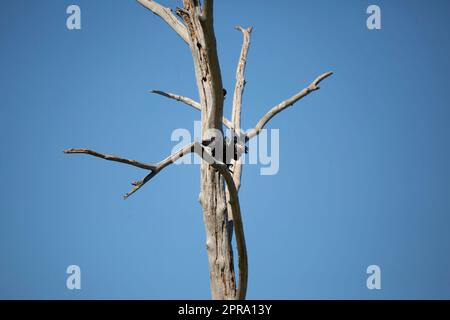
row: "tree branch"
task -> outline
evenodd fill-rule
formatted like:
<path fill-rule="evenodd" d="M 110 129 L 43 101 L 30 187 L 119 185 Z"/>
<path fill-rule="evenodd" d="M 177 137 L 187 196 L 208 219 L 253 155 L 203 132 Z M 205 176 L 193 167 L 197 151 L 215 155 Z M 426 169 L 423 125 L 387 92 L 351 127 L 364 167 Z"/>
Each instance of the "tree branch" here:
<path fill-rule="evenodd" d="M 248 140 L 259 134 L 260 132 L 271 118 L 272 118 L 277 114 L 288 107 L 294 105 L 298 101 L 313 92 L 320 89 L 319 85 L 321 81 L 327 78 L 333 74 L 333 72 L 328 72 L 323 74 L 318 77 L 306 88 L 299 92 L 295 95 L 277 105 L 264 115 L 254 128 L 248 131 L 246 135 L 246 139 Z"/>
<path fill-rule="evenodd" d="M 143 163 L 135 160 L 131 160 L 112 155 L 99 153 L 95 151 L 87 149 L 68 149 L 63 151 L 64 153 L 69 154 L 87 154 L 96 157 L 111 161 L 118 162 L 134 166 L 143 169 L 150 170 L 154 170 L 156 169 L 156 165 Z"/>
<path fill-rule="evenodd" d="M 172 154 L 165 159 L 161 161 L 155 165 L 155 169 L 146 176 L 141 180 L 133 182 L 134 188 L 129 192 L 124 195 L 124 199 L 126 199 L 132 195 L 142 187 L 166 167 L 173 163 L 177 160 L 181 158 L 185 155 L 193 152 L 194 143 L 191 143 L 183 148 L 179 151 Z"/>
<path fill-rule="evenodd" d="M 239 134 L 241 129 L 241 122 L 242 100 L 246 83 L 245 78 L 245 71 L 250 43 L 250 36 L 253 29 L 252 27 L 245 29 L 240 26 L 236 26 L 236 29 L 243 33 L 243 42 L 239 60 L 236 72 L 236 81 L 234 93 L 233 97 L 232 112 L 232 122 L 235 132 Z M 232 160 L 233 168 L 233 176 L 237 191 L 239 191 L 241 183 L 242 169 L 242 158 L 240 158 L 236 161 Z"/>
<path fill-rule="evenodd" d="M 189 36 L 186 28 L 174 14 L 173 14 L 171 9 L 162 6 L 155 1 L 151 0 L 137 0 L 140 4 L 148 9 L 165 21 L 188 45 L 190 42 Z"/>
<path fill-rule="evenodd" d="M 201 111 L 201 107 L 200 103 L 197 102 L 190 98 L 178 95 L 173 93 L 161 91 L 159 90 L 151 90 L 150 93 L 158 94 L 159 95 L 181 102 L 198 110 Z M 233 126 L 231 122 L 231 121 L 224 117 L 223 118 L 223 124 L 227 127 L 231 129 Z"/>
<path fill-rule="evenodd" d="M 201 107 L 200 103 L 197 102 L 190 98 L 178 95 L 173 93 L 161 91 L 159 90 L 151 90 L 150 93 L 152 93 L 160 95 L 177 101 L 185 103 L 185 104 L 194 108 L 201 111 Z"/>
<path fill-rule="evenodd" d="M 192 144 L 186 146 L 179 151 L 171 155 L 165 159 L 156 164 L 148 164 L 144 163 L 134 160 L 130 160 L 112 155 L 104 154 L 92 150 L 86 149 L 70 149 L 64 150 L 64 153 L 69 154 L 86 154 L 107 160 L 112 161 L 128 164 L 139 168 L 148 170 L 151 172 L 146 176 L 142 180 L 133 182 L 134 188 L 128 193 L 124 195 L 124 199 L 126 199 L 137 191 L 155 176 L 162 170 L 166 167 L 185 155 L 193 151 L 194 143 L 190 143 Z"/>
<path fill-rule="evenodd" d="M 242 99 L 246 82 L 245 79 L 245 70 L 250 43 L 250 35 L 253 29 L 252 27 L 245 29 L 240 26 L 236 26 L 236 29 L 243 33 L 243 42 L 240 56 L 236 73 L 236 82 L 233 99 L 232 110 L 232 122 L 235 130 L 238 131 L 240 130 L 241 121 L 241 117 Z"/>

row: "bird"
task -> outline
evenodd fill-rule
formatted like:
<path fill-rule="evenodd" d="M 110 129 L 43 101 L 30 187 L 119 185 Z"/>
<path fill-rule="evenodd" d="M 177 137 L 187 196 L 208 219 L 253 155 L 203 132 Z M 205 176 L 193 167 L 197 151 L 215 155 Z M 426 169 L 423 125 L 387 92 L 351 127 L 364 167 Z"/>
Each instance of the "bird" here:
<path fill-rule="evenodd" d="M 226 137 L 222 139 L 223 143 L 222 148 L 222 154 L 220 158 L 216 151 L 218 149 L 216 145 L 216 137 L 212 137 L 208 139 L 202 140 L 202 145 L 208 147 L 211 151 L 211 155 L 217 160 L 227 165 L 228 169 L 232 172 L 230 169 L 233 165 L 232 160 L 236 161 L 239 160 L 243 153 L 248 153 L 248 147 L 244 145 L 246 141 L 236 134 L 232 134 L 232 137 Z"/>

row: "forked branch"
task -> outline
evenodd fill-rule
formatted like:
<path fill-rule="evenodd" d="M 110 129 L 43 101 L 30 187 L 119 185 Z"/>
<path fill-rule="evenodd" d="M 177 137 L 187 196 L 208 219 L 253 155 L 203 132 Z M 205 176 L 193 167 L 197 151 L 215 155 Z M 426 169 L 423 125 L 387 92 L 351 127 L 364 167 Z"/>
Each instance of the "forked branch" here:
<path fill-rule="evenodd" d="M 255 128 L 248 131 L 246 135 L 246 139 L 248 140 L 259 134 L 264 127 L 268 122 L 272 118 L 283 110 L 293 105 L 301 99 L 313 92 L 320 89 L 319 85 L 321 81 L 327 78 L 333 74 L 333 72 L 328 72 L 321 75 L 314 80 L 309 86 L 288 99 L 282 102 L 274 107 L 262 117 L 260 121 L 256 124 Z"/>
<path fill-rule="evenodd" d="M 241 300 L 245 298 L 247 288 L 248 272 L 248 263 L 245 239 L 238 194 L 233 178 L 229 170 L 227 165 L 217 160 L 197 141 L 186 146 L 179 151 L 172 154 L 170 156 L 156 164 L 147 164 L 134 160 L 130 160 L 120 157 L 101 153 L 88 149 L 68 149 L 63 152 L 67 154 L 85 154 L 111 161 L 123 163 L 151 171 L 150 173 L 141 180 L 133 183 L 135 187 L 128 193 L 125 196 L 126 199 L 138 190 L 166 167 L 173 163 L 185 155 L 194 152 L 215 169 L 223 176 L 229 192 L 228 202 L 231 208 L 234 219 L 234 223 L 236 230 L 236 240 L 238 252 L 238 264 L 239 280 L 236 298 Z"/>
<path fill-rule="evenodd" d="M 194 142 L 182 148 L 180 151 L 179 151 L 172 154 L 157 164 L 155 169 L 146 176 L 141 180 L 135 181 L 132 183 L 134 187 L 131 191 L 124 195 L 125 200 L 137 191 L 142 187 L 162 170 L 169 165 L 174 163 L 175 161 L 192 152 L 194 147 Z"/>
<path fill-rule="evenodd" d="M 131 160 L 116 156 L 105 154 L 100 153 L 89 149 L 70 149 L 64 150 L 64 153 L 69 154 L 85 154 L 100 158 L 107 160 L 112 161 L 128 164 L 142 169 L 148 170 L 151 172 L 141 180 L 133 182 L 134 187 L 131 191 L 124 195 L 125 200 L 126 199 L 137 191 L 155 176 L 163 169 L 185 155 L 192 152 L 192 149 L 194 145 L 192 142 L 191 144 L 186 146 L 179 151 L 171 155 L 158 163 L 154 164 L 149 164 L 141 162 L 135 160 Z"/>

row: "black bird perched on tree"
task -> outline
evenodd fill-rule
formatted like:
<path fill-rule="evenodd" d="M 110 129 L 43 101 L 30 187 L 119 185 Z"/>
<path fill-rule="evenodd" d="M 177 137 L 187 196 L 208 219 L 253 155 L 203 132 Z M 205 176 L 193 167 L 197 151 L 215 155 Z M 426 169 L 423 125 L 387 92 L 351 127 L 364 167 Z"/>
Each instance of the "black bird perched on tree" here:
<path fill-rule="evenodd" d="M 227 94 L 227 90 L 223 88 L 223 94 L 224 98 L 225 98 Z"/>
<path fill-rule="evenodd" d="M 248 153 L 248 148 L 245 144 L 246 140 L 243 139 L 235 134 L 233 134 L 231 138 L 227 137 L 223 139 L 222 151 L 222 155 L 220 155 L 220 150 L 216 145 L 216 137 L 212 137 L 209 139 L 202 141 L 202 145 L 207 147 L 211 149 L 211 155 L 217 160 L 227 165 L 229 169 L 232 165 L 231 162 L 232 160 L 236 161 L 240 159 L 241 155 L 244 153 Z M 219 151 L 219 154 L 215 151 Z"/>

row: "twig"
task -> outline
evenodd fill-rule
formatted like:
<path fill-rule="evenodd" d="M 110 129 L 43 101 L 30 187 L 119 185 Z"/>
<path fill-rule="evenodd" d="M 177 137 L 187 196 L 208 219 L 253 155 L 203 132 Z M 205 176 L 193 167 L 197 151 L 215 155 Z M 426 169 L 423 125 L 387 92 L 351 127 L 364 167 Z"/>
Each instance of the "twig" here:
<path fill-rule="evenodd" d="M 197 102 L 190 98 L 179 95 L 173 93 L 161 91 L 159 90 L 151 90 L 148 92 L 160 95 L 174 100 L 185 103 L 185 104 L 194 108 L 201 111 L 201 107 L 200 103 Z"/>
<path fill-rule="evenodd" d="M 156 165 L 152 164 L 143 163 L 135 160 L 131 160 L 112 155 L 107 154 L 103 154 L 92 150 L 86 149 L 68 149 L 63 151 L 65 152 L 63 153 L 70 154 L 87 154 L 96 157 L 101 158 L 106 160 L 118 162 L 130 165 L 143 169 L 150 170 L 154 170 L 157 168 Z"/>

